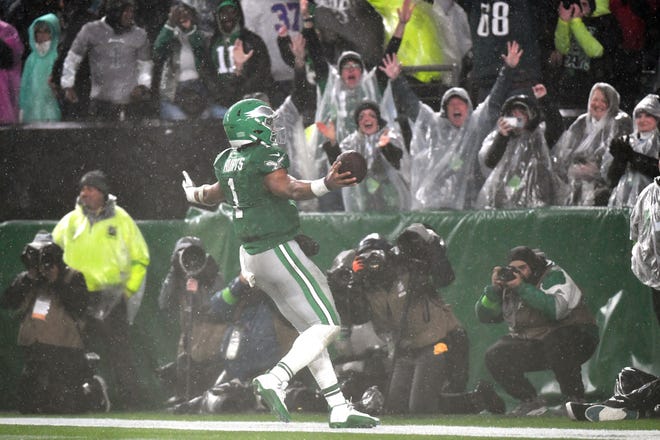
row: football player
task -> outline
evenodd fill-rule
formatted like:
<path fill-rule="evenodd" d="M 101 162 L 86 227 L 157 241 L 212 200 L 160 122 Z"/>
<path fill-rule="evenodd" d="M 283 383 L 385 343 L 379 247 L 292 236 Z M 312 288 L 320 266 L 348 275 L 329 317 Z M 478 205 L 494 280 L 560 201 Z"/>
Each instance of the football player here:
<path fill-rule="evenodd" d="M 289 422 L 290 415 L 284 401 L 286 385 L 299 370 L 308 366 L 330 407 L 329 424 L 331 428 L 370 428 L 378 424 L 380 420 L 354 409 L 342 393 L 326 348 L 339 334 L 340 320 L 324 274 L 303 252 L 294 237 L 300 234 L 299 212 L 293 201 L 319 197 L 333 190 L 355 184 L 356 180 L 349 172 L 339 173 L 339 161 L 333 164 L 324 178 L 310 181 L 296 179 L 288 174 L 289 156 L 276 145 L 273 124 L 274 111 L 264 102 L 257 99 L 245 99 L 231 106 L 224 118 L 223 125 L 231 146 L 219 154 L 214 163 L 217 181 L 212 185 L 195 186 L 185 170 L 182 184 L 188 202 L 213 205 L 224 201 L 233 207 L 233 228 L 241 243 L 240 251 L 241 275 L 252 286 L 257 286 L 272 298 L 281 312 L 300 333 L 289 352 L 268 372 L 253 379 L 254 390 L 281 421 Z"/>

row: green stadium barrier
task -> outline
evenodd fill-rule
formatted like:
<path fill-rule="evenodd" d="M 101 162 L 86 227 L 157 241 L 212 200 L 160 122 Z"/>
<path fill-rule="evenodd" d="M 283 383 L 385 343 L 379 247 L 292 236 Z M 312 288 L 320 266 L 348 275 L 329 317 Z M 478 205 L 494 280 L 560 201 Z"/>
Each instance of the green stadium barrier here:
<path fill-rule="evenodd" d="M 546 208 L 531 210 L 438 212 L 415 212 L 390 214 L 306 213 L 302 215 L 302 230 L 319 241 L 322 250 L 313 258 L 322 269 L 327 269 L 338 252 L 356 246 L 358 241 L 368 233 L 377 232 L 392 240 L 411 222 L 427 223 L 446 239 L 449 257 L 457 275 L 454 283 L 443 290 L 443 295 L 467 329 L 470 340 L 470 386 L 481 378 L 490 379 L 483 363 L 483 351 L 507 330 L 505 324 L 487 325 L 479 323 L 474 314 L 474 305 L 484 287 L 489 281 L 492 266 L 505 263 L 509 248 L 522 244 L 542 249 L 548 257 L 566 269 L 584 291 L 588 305 L 597 317 L 601 333 L 601 345 L 583 370 L 587 390 L 595 397 L 609 397 L 617 373 L 625 366 L 633 365 L 660 376 L 660 330 L 652 311 L 650 291 L 637 280 L 630 270 L 630 241 L 628 237 L 628 210 L 596 208 Z M 216 258 L 227 281 L 239 272 L 238 245 L 227 214 L 221 209 L 216 212 L 191 209 L 185 220 L 137 221 L 150 247 L 151 258 L 144 301 L 132 328 L 133 348 L 141 377 L 147 385 L 154 402 L 162 402 L 168 393 L 160 388 L 152 369 L 174 359 L 178 334 L 178 323 L 167 321 L 158 309 L 157 300 L 161 283 L 167 273 L 171 252 L 177 239 L 184 235 L 198 235 L 204 242 L 208 251 Z M 40 228 L 52 230 L 55 221 L 11 221 L 0 224 L 0 287 L 3 291 L 21 269 L 20 252 Z M 20 353 L 15 344 L 18 323 L 5 311 L 0 311 L 0 365 L 4 373 L 0 379 L 0 409 L 12 408 L 12 395 L 21 366 Z M 542 372 L 529 375 L 537 387 L 549 396 L 558 394 L 558 386 L 549 372 Z"/>

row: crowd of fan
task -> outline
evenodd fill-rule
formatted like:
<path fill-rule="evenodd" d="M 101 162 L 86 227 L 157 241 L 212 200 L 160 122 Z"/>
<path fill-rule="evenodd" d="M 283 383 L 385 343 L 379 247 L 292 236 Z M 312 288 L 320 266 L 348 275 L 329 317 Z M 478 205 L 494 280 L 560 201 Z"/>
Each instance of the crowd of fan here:
<path fill-rule="evenodd" d="M 272 7 L 267 18 L 262 4 L 245 0 L 176 0 L 170 4 L 140 0 L 46 1 L 37 6 L 17 0 L 2 5 L 0 56 L 0 123 L 25 123 L 74 120 L 121 121 L 125 120 L 222 118 L 228 106 L 247 96 L 262 98 L 278 110 L 278 123 L 287 134 L 281 145 L 290 156 L 292 175 L 309 180 L 323 173 L 342 150 L 352 149 L 363 153 L 370 167 L 366 184 L 315 201 L 304 210 L 391 211 L 418 209 L 490 209 L 569 205 L 633 206 L 637 195 L 658 173 L 660 103 L 658 99 L 658 6 L 656 1 L 574 0 L 536 2 L 499 2 L 483 10 L 478 2 L 441 0 L 412 3 L 408 0 L 388 5 L 364 1 L 351 2 L 351 12 L 324 1 L 300 0 L 295 14 Z M 404 66 L 455 63 L 455 74 L 406 74 Z M 355 41 L 382 41 L 385 34 L 392 35 L 383 53 L 381 44 L 368 46 Z M 417 86 L 430 82 L 438 84 L 433 97 Z M 573 111 L 574 122 L 568 127 L 560 109 Z M 333 37 L 324 29 L 329 23 L 345 34 Z"/>

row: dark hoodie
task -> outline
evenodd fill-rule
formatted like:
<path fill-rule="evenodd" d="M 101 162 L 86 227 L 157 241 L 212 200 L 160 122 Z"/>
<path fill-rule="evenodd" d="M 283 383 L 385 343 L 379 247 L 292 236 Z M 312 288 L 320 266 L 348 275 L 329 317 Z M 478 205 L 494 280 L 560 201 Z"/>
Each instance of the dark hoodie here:
<path fill-rule="evenodd" d="M 223 33 L 218 23 L 210 45 L 210 55 L 213 68 L 215 72 L 212 88 L 214 97 L 217 103 L 227 108 L 248 94 L 261 92 L 271 96 L 274 81 L 271 72 L 271 64 L 267 47 L 263 40 L 255 33 L 245 28 L 245 20 L 240 2 L 234 1 L 234 6 L 238 11 L 239 15 L 235 29 L 229 34 Z M 240 75 L 235 74 L 235 66 L 233 62 L 232 50 L 237 39 L 243 41 L 243 48 L 246 53 L 254 51 L 250 59 L 246 62 Z M 225 6 L 229 1 L 223 0 L 216 10 L 216 20 L 218 20 L 220 8 Z"/>

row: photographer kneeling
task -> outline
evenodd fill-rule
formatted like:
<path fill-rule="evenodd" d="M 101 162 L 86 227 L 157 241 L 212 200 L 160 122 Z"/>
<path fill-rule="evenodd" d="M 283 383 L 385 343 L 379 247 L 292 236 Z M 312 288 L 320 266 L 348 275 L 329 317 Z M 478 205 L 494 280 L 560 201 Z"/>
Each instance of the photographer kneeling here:
<path fill-rule="evenodd" d="M 582 292 L 570 276 L 560 267 L 539 252 L 523 245 L 510 249 L 507 267 L 496 266 L 491 273 L 491 285 L 485 287 L 482 295 L 475 306 L 478 319 L 485 323 L 497 323 L 505 321 L 509 324 L 509 333 L 501 338 L 488 349 L 485 355 L 485 363 L 493 377 L 507 393 L 521 401 L 520 405 L 512 411 L 511 415 L 539 415 L 547 411 L 545 400 L 537 395 L 535 388 L 525 376 L 526 372 L 552 370 L 567 401 L 584 401 L 584 389 L 581 374 L 581 365 L 591 357 L 599 343 L 598 329 L 591 313 L 585 304 Z"/>
<path fill-rule="evenodd" d="M 485 409 L 494 413 L 504 412 L 504 404 L 488 382 L 481 382 L 473 392 L 464 393 L 468 378 L 469 341 L 465 329 L 442 298 L 438 290 L 454 281 L 454 272 L 447 258 L 444 241 L 432 230 L 417 222 L 405 229 L 397 239 L 396 248 L 378 234 L 369 234 L 359 244 L 352 266 L 352 278 L 349 289 L 343 293 L 356 301 L 360 298 L 366 300 L 364 321 L 371 320 L 377 333 L 385 339 L 391 340 L 393 349 L 390 353 L 392 368 L 385 400 L 385 411 L 389 413 L 477 413 Z M 344 301 L 334 292 L 339 307 Z M 329 274 L 329 282 L 334 278 Z"/>
<path fill-rule="evenodd" d="M 83 311 L 85 310 L 88 293 L 83 275 L 65 265 L 63 261 L 63 252 L 47 231 L 39 231 L 33 240 L 24 247 L 21 258 L 26 270 L 17 275 L 0 300 L 0 307 L 11 310 L 20 321 L 17 344 L 22 348 L 24 365 L 17 387 L 17 409 L 22 413 L 45 413 L 56 414 L 95 411 L 108 411 L 110 407 L 105 381 L 94 373 L 92 361 L 99 358 L 94 354 L 86 354 L 81 333 Z"/>

